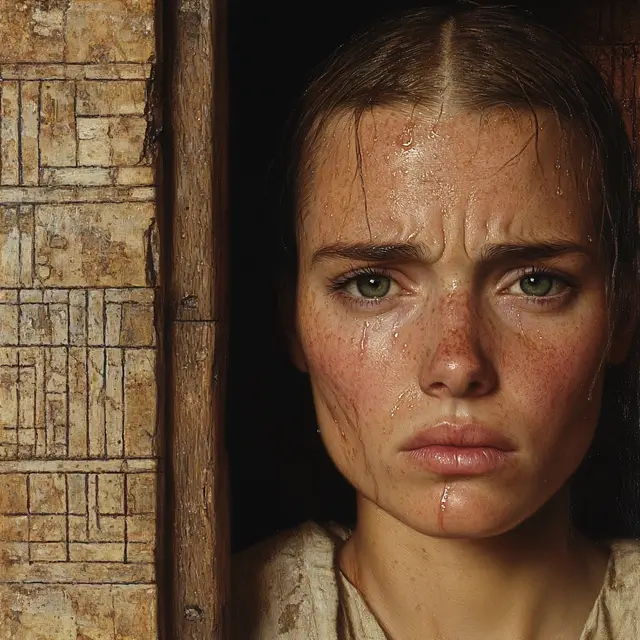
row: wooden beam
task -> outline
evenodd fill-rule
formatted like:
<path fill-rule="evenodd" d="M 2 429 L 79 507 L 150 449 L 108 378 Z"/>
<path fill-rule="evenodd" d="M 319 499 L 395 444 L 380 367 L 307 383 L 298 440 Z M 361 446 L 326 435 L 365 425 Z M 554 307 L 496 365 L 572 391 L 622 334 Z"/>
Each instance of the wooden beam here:
<path fill-rule="evenodd" d="M 227 109 L 226 0 L 167 0 L 163 11 L 167 118 L 165 185 L 169 210 L 166 217 L 164 282 L 167 344 L 167 502 L 170 567 L 167 578 L 171 611 L 166 612 L 168 637 L 177 640 L 226 640 L 228 633 L 227 607 L 229 550 L 227 472 L 222 423 L 225 387 L 227 348 Z"/>
<path fill-rule="evenodd" d="M 226 595 L 228 549 L 226 527 L 226 466 L 218 450 L 219 439 L 214 431 L 220 427 L 215 410 L 216 396 L 214 376 L 216 355 L 212 347 L 216 340 L 216 327 L 211 323 L 176 323 L 173 332 L 173 366 L 175 398 L 173 416 L 174 433 L 173 442 L 173 485 L 175 493 L 173 503 L 173 608 L 174 640 L 224 640 L 227 632 Z"/>

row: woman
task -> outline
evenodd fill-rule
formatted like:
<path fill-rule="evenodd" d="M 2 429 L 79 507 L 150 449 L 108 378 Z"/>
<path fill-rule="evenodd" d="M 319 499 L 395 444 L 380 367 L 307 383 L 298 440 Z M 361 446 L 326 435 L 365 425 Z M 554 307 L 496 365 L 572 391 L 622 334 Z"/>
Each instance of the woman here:
<path fill-rule="evenodd" d="M 306 91 L 293 149 L 290 251 L 295 297 L 290 347 L 295 365 L 309 375 L 320 432 L 331 459 L 357 492 L 357 522 L 352 532 L 310 523 L 246 552 L 235 567 L 232 607 L 234 638 L 367 639 L 634 639 L 640 637 L 640 545 L 631 539 L 636 515 L 637 372 L 634 366 L 638 272 L 638 232 L 633 163 L 623 122 L 597 72 L 570 44 L 515 9 L 462 4 L 407 13 L 360 33 L 342 48 Z"/>

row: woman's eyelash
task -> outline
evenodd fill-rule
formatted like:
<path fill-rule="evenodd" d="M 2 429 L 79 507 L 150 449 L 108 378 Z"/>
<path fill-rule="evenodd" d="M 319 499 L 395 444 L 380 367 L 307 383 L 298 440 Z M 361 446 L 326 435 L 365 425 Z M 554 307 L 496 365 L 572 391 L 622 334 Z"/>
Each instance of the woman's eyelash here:
<path fill-rule="evenodd" d="M 388 270 L 380 268 L 367 267 L 363 267 L 354 270 L 330 280 L 331 288 L 335 290 L 342 288 L 346 284 L 359 277 L 365 276 L 368 277 L 384 277 L 391 278 L 392 276 Z M 518 278 L 531 277 L 546 277 L 559 280 L 570 286 L 574 286 L 570 281 L 568 277 L 553 270 L 541 267 L 533 266 L 518 270 Z"/>
<path fill-rule="evenodd" d="M 390 273 L 384 269 L 368 267 L 363 267 L 354 270 L 330 280 L 330 289 L 335 292 L 345 288 L 345 286 L 354 280 L 360 277 L 383 278 L 391 278 Z"/>
<path fill-rule="evenodd" d="M 562 300 L 566 300 L 574 294 L 579 287 L 577 282 L 567 275 L 547 267 L 530 266 L 515 270 L 515 277 L 508 289 L 520 283 L 527 278 L 547 278 L 562 285 L 563 291 L 555 294 L 538 296 L 522 292 L 518 294 L 530 303 L 538 306 L 553 305 L 558 305 Z M 345 298 L 349 304 L 360 306 L 377 306 L 387 299 L 386 295 L 378 297 L 356 296 L 347 293 L 349 286 L 360 278 L 383 279 L 393 280 L 393 276 L 389 270 L 377 267 L 361 267 L 331 279 L 328 284 L 330 292 Z"/>
<path fill-rule="evenodd" d="M 526 267 L 520 270 L 519 271 L 520 277 L 535 276 L 551 277 L 561 279 L 563 277 L 552 270 L 546 268 L 535 266 L 530 267 Z"/>
<path fill-rule="evenodd" d="M 577 284 L 567 275 L 558 272 L 548 268 L 533 266 L 518 270 L 516 279 L 521 280 L 528 277 L 540 277 L 547 278 L 561 282 L 568 287 L 572 288 L 576 288 Z"/>
<path fill-rule="evenodd" d="M 522 299 L 527 304 L 536 306 L 540 308 L 557 308 L 574 297 L 577 293 L 579 289 L 579 283 L 569 276 L 558 272 L 548 268 L 534 266 L 521 269 L 517 272 L 517 279 L 511 280 L 512 284 L 503 289 L 503 293 L 510 293 L 510 289 L 517 285 L 521 291 L 513 294 Z M 552 293 L 548 293 L 537 295 L 533 293 L 528 293 L 522 289 L 523 280 L 532 279 L 549 279 L 553 284 L 552 289 L 559 284 L 562 290 Z"/>

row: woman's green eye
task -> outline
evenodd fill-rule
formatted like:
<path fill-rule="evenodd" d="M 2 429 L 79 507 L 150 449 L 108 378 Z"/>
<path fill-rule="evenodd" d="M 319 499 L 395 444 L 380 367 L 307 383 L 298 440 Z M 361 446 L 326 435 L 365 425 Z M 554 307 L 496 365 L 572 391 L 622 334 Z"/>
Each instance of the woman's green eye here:
<path fill-rule="evenodd" d="M 554 278 L 544 275 L 530 275 L 520 279 L 520 289 L 527 295 L 539 297 L 549 295 L 554 285 Z"/>
<path fill-rule="evenodd" d="M 391 287 L 391 278 L 385 276 L 371 275 L 362 275 L 355 278 L 355 283 L 358 293 L 365 298 L 381 298 L 388 294 Z"/>

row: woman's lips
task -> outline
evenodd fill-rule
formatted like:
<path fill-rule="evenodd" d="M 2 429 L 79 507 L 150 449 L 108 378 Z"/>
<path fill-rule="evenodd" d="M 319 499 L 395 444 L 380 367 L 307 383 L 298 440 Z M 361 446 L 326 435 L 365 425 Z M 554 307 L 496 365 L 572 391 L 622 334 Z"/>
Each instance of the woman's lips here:
<path fill-rule="evenodd" d="M 414 463 L 439 475 L 447 476 L 460 475 L 481 475 L 497 469 L 504 464 L 510 453 L 491 447 L 465 447 L 430 445 L 425 447 L 404 452 L 406 456 Z"/>
<path fill-rule="evenodd" d="M 412 463 L 439 475 L 447 476 L 458 475 L 481 475 L 495 470 L 504 465 L 515 450 L 515 446 L 508 437 L 497 431 L 475 424 L 466 424 L 440 423 L 439 425 L 420 431 L 409 439 L 402 448 L 402 455 Z"/>

